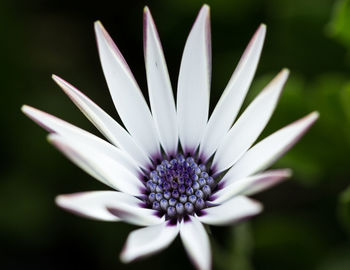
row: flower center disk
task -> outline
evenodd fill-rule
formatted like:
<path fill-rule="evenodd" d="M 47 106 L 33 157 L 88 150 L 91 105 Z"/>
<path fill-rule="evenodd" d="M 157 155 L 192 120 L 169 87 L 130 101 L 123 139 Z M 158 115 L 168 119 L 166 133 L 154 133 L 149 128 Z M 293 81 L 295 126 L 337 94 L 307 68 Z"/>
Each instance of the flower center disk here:
<path fill-rule="evenodd" d="M 164 160 L 148 175 L 148 179 L 146 183 L 148 199 L 148 207 L 158 211 L 162 214 L 165 214 L 167 218 L 181 217 L 187 214 L 192 214 L 206 207 L 206 201 L 210 196 L 216 184 L 213 178 L 209 175 L 205 164 L 198 164 L 193 157 L 189 157 L 185 158 L 181 153 L 176 158 L 169 160 Z"/>

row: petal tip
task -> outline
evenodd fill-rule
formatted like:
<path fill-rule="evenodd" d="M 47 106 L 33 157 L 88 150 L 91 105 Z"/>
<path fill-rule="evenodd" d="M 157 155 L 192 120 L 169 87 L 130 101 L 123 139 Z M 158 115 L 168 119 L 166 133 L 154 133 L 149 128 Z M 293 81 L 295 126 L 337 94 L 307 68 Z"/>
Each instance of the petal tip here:
<path fill-rule="evenodd" d="M 47 135 L 47 141 L 50 143 L 54 144 L 56 140 L 55 140 L 58 135 L 56 134 L 51 133 Z"/>
<path fill-rule="evenodd" d="M 281 176 L 285 178 L 289 178 L 293 175 L 293 171 L 290 169 L 285 169 L 281 171 Z"/>
<path fill-rule="evenodd" d="M 62 141 L 62 137 L 61 137 L 57 134 L 53 133 L 49 133 L 46 138 L 47 142 L 51 144 L 53 146 L 58 150 L 65 154 L 68 150 L 67 145 Z"/>
<path fill-rule="evenodd" d="M 319 117 L 320 115 L 318 111 L 315 111 L 311 113 L 310 112 L 309 116 L 312 120 L 313 118 L 313 121 L 316 121 Z"/>
<path fill-rule="evenodd" d="M 258 214 L 262 212 L 264 208 L 263 204 L 259 202 L 255 202 L 256 211 L 255 214 Z"/>
<path fill-rule="evenodd" d="M 263 211 L 264 207 L 262 203 L 256 200 L 255 200 L 247 197 L 245 198 L 249 200 L 250 201 L 248 201 L 250 205 L 250 210 L 248 210 L 249 212 L 249 217 L 253 217 L 253 216 L 257 215 Z"/>
<path fill-rule="evenodd" d="M 21 106 L 21 111 L 26 114 L 26 112 L 29 106 L 25 104 Z"/>
<path fill-rule="evenodd" d="M 281 74 L 285 74 L 283 75 L 288 76 L 290 74 L 290 70 L 287 68 L 283 68 L 281 72 Z"/>
<path fill-rule="evenodd" d="M 210 6 L 207 4 L 203 4 L 203 6 L 201 8 L 200 12 L 204 12 L 209 13 L 210 11 Z"/>
<path fill-rule="evenodd" d="M 103 27 L 103 26 L 100 20 L 96 20 L 94 23 L 95 26 L 98 27 Z"/>
<path fill-rule="evenodd" d="M 102 22 L 98 20 L 94 22 L 94 28 L 96 33 L 100 32 L 104 33 L 106 31 L 102 23 L 100 23 Z"/>
<path fill-rule="evenodd" d="M 35 108 L 25 104 L 23 106 L 22 104 L 21 110 L 25 115 L 32 119 L 33 119 L 33 116 L 31 115 L 35 114 L 35 112 L 39 111 L 39 110 Z"/>
<path fill-rule="evenodd" d="M 148 35 L 149 27 L 152 27 L 152 23 L 151 23 L 153 20 L 149 9 L 148 6 L 146 6 L 144 7 L 143 18 L 143 31 L 144 51 L 146 51 L 146 49 L 148 37 L 147 37 Z M 145 56 L 146 58 L 146 54 L 145 52 Z"/>
<path fill-rule="evenodd" d="M 297 121 L 297 122 L 302 123 L 304 123 L 305 127 L 305 130 L 309 129 L 316 121 L 319 117 L 320 115 L 318 111 L 314 111 L 310 113 Z"/>
<path fill-rule="evenodd" d="M 70 97 L 71 97 L 71 94 L 69 93 L 73 92 L 74 88 L 73 86 L 63 79 L 58 76 L 54 75 L 52 75 L 52 78 L 57 85 Z"/>
<path fill-rule="evenodd" d="M 60 207 L 65 209 L 66 207 L 66 202 L 65 204 L 67 196 L 70 196 L 68 195 L 59 195 L 57 196 L 56 196 L 54 200 L 56 205 Z"/>
<path fill-rule="evenodd" d="M 285 83 L 289 76 L 290 72 L 290 70 L 286 68 L 283 68 L 276 76 L 272 81 L 277 83 L 279 82 L 283 84 L 285 84 Z"/>
<path fill-rule="evenodd" d="M 201 7 L 201 8 L 196 19 L 195 24 L 199 21 L 204 20 L 204 21 L 208 21 L 210 16 L 210 9 L 209 5 L 205 4 Z"/>
<path fill-rule="evenodd" d="M 259 26 L 259 29 L 257 30 L 262 31 L 266 32 L 267 25 L 265 23 L 261 23 Z"/>
<path fill-rule="evenodd" d="M 254 42 L 255 41 L 259 41 L 261 44 L 261 48 L 263 45 L 263 43 L 265 38 L 266 32 L 266 28 L 267 28 L 266 24 L 262 23 L 261 23 L 255 32 L 252 38 L 250 43 Z M 248 44 L 248 48 L 249 46 L 251 44 Z"/>
<path fill-rule="evenodd" d="M 62 89 L 63 87 L 61 86 L 65 83 L 66 83 L 63 79 L 58 76 L 54 74 L 52 74 L 51 78 L 52 78 L 54 82 L 60 86 Z"/>
<path fill-rule="evenodd" d="M 150 12 L 149 7 L 147 6 L 145 6 L 143 10 L 144 14 L 148 16 Z"/>
<path fill-rule="evenodd" d="M 127 250 L 125 246 L 119 256 L 121 262 L 125 264 L 129 263 L 132 261 L 132 257 L 131 259 L 130 256 L 129 257 L 126 251 Z"/>

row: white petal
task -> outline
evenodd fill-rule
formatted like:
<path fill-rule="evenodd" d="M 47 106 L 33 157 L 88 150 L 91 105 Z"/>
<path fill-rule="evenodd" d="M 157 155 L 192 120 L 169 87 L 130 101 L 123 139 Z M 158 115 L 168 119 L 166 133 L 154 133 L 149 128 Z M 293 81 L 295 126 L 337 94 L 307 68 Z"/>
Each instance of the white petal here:
<path fill-rule="evenodd" d="M 262 205 L 259 203 L 248 198 L 244 196 L 237 196 L 218 206 L 207 208 L 202 210 L 202 215 L 198 219 L 202 222 L 211 225 L 229 225 L 242 220 L 250 217 L 256 215 L 262 211 Z"/>
<path fill-rule="evenodd" d="M 86 96 L 77 89 L 70 84 L 54 74 L 52 77 L 56 83 L 60 86 L 67 95 L 77 106 L 84 114 L 109 141 L 122 149 L 132 157 L 141 167 L 147 168 L 147 165 L 150 165 L 150 161 L 146 154 L 136 145 L 132 138 L 124 128 L 104 111 Z"/>
<path fill-rule="evenodd" d="M 223 187 L 215 193 L 211 196 L 212 204 L 220 204 L 237 195 L 241 194 L 248 195 L 252 195 L 259 192 L 271 187 L 271 186 L 275 185 L 281 181 L 286 179 L 291 176 L 291 171 L 288 169 L 281 169 L 277 170 L 273 170 L 264 172 L 260 174 L 255 175 L 238 180 L 226 186 L 224 182 L 221 181 L 219 185 Z"/>
<path fill-rule="evenodd" d="M 99 152 L 103 152 L 103 154 L 108 156 L 121 164 L 135 174 L 140 173 L 140 169 L 135 162 L 130 156 L 114 146 L 94 135 L 81 129 L 66 122 L 56 117 L 44 112 L 26 105 L 22 106 L 22 110 L 25 114 L 42 127 L 50 132 L 59 134 L 65 137 L 73 139 L 78 141 L 83 144 L 85 144 Z"/>
<path fill-rule="evenodd" d="M 223 142 L 220 145 L 214 157 L 213 162 L 215 169 L 217 174 L 227 169 L 233 165 L 251 146 L 259 136 L 268 122 L 275 108 L 284 85 L 288 77 L 289 71 L 284 69 L 270 82 L 254 100 L 243 113 L 224 138 Z"/>
<path fill-rule="evenodd" d="M 266 27 L 263 23 L 258 29 L 251 40 L 241 58 L 229 82 L 224 91 L 211 116 L 209 120 L 200 144 L 200 154 L 205 162 L 208 158 L 214 153 L 222 139 L 231 126 L 237 115 L 243 102 L 251 83 L 255 73 L 260 56 L 264 41 L 266 31 Z"/>
<path fill-rule="evenodd" d="M 318 112 L 313 112 L 306 116 L 279 130 L 258 143 L 246 152 L 240 160 L 227 172 L 222 181 L 227 182 L 227 185 L 247 176 L 251 175 L 268 167 L 292 147 L 311 126 L 317 119 L 319 115 Z"/>
<path fill-rule="evenodd" d="M 112 201 L 107 204 L 107 208 L 109 212 L 116 216 L 120 218 L 124 221 L 131 224 L 139 226 L 149 226 L 158 224 L 163 223 L 165 219 L 158 216 L 158 211 L 151 209 L 144 208 L 139 206 L 128 205 L 118 201 Z"/>
<path fill-rule="evenodd" d="M 95 30 L 100 58 L 105 77 L 114 103 L 120 117 L 127 129 L 136 141 L 148 155 L 153 156 L 160 154 L 160 150 L 157 131 L 153 119 L 146 102 L 125 60 L 117 47 L 100 22 L 95 22 Z"/>
<path fill-rule="evenodd" d="M 145 6 L 144 13 L 144 50 L 148 89 L 152 113 L 157 129 L 162 147 L 167 155 L 175 155 L 178 143 L 178 136 L 176 112 L 174 99 L 171 85 L 166 64 L 164 57 L 162 48 L 158 34 L 152 17 L 149 9 Z"/>
<path fill-rule="evenodd" d="M 178 234 L 179 230 L 179 224 L 171 225 L 168 221 L 160 224 L 147 227 L 132 231 L 129 235 L 120 257 L 124 263 L 128 263 L 132 261 L 141 257 L 145 257 L 158 252 L 166 248 L 171 244 Z"/>
<path fill-rule="evenodd" d="M 197 269 L 203 270 L 207 270 L 211 269 L 211 252 L 209 239 L 207 233 L 204 228 L 202 224 L 199 222 L 197 218 L 192 216 L 188 216 L 189 220 L 183 221 L 181 222 L 180 231 L 180 235 L 185 248 L 188 254 L 194 265 L 196 265 Z"/>
<path fill-rule="evenodd" d="M 178 82 L 177 99 L 177 107 L 179 134 L 180 142 L 185 153 L 195 151 L 199 143 L 206 125 L 208 117 L 211 68 L 211 49 L 210 30 L 209 7 L 205 4 L 200 11 L 186 42 L 182 58 Z"/>
<path fill-rule="evenodd" d="M 86 145 L 82 144 L 77 140 L 60 136 L 56 134 L 50 134 L 48 138 L 51 143 L 53 144 L 70 159 L 77 165 L 94 177 L 113 188 L 129 194 L 137 196 L 140 195 L 145 188 L 139 179 L 122 165 L 113 159 L 94 149 Z"/>
<path fill-rule="evenodd" d="M 143 202 L 135 197 L 120 192 L 112 191 L 93 191 L 91 192 L 83 192 L 70 194 L 66 194 L 57 196 L 55 200 L 57 205 L 66 210 L 75 214 L 86 217 L 106 221 L 118 221 L 121 219 L 113 215 L 107 210 L 106 205 L 110 201 L 116 200 L 126 203 L 124 204 L 138 205 Z"/>

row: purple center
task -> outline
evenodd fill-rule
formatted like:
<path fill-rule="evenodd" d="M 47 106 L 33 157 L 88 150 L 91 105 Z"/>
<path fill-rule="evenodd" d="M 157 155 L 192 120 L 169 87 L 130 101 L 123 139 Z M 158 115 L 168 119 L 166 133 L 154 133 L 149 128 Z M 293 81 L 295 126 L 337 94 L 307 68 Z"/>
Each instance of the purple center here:
<path fill-rule="evenodd" d="M 179 154 L 176 158 L 169 160 L 164 159 L 160 164 L 156 166 L 155 170 L 151 171 L 147 177 L 146 185 L 148 198 L 147 201 L 148 207 L 158 211 L 163 215 L 164 213 L 168 219 L 177 217 L 181 217 L 188 214 L 192 214 L 206 207 L 206 201 L 210 196 L 216 184 L 213 178 L 209 175 L 205 164 L 198 164 L 193 157 L 184 158 L 183 154 Z"/>

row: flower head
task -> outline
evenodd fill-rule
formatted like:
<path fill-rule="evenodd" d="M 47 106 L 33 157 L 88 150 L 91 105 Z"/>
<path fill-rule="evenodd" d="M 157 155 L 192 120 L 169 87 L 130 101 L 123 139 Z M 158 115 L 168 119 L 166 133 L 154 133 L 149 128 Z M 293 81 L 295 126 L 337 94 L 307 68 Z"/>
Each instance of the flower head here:
<path fill-rule="evenodd" d="M 23 106 L 23 112 L 50 132 L 49 141 L 81 168 L 116 191 L 96 191 L 57 196 L 56 203 L 61 207 L 83 216 L 104 221 L 123 221 L 145 227 L 131 232 L 120 257 L 125 263 L 159 251 L 170 245 L 179 233 L 184 246 L 194 264 L 200 269 L 210 269 L 211 260 L 209 239 L 202 223 L 212 225 L 225 225 L 234 223 L 260 213 L 262 209 L 261 204 L 247 197 L 265 189 L 289 177 L 291 173 L 288 169 L 264 171 L 293 145 L 314 122 L 319 115 L 315 112 L 283 128 L 253 145 L 270 119 L 288 75 L 288 70 L 284 69 L 267 85 L 236 120 L 237 116 L 255 73 L 263 44 L 266 28 L 264 24 L 260 26 L 250 42 L 212 114 L 208 120 L 211 65 L 211 51 L 209 7 L 205 4 L 200 11 L 187 40 L 182 58 L 178 81 L 176 106 L 160 41 L 151 14 L 146 6 L 144 13 L 144 51 L 150 104 L 149 108 L 124 58 L 100 22 L 94 23 L 100 59 L 105 76 L 114 104 L 126 130 L 81 92 L 57 76 L 52 76 L 55 81 L 86 116 L 110 142 L 100 138 L 53 116 L 28 106 Z"/>

